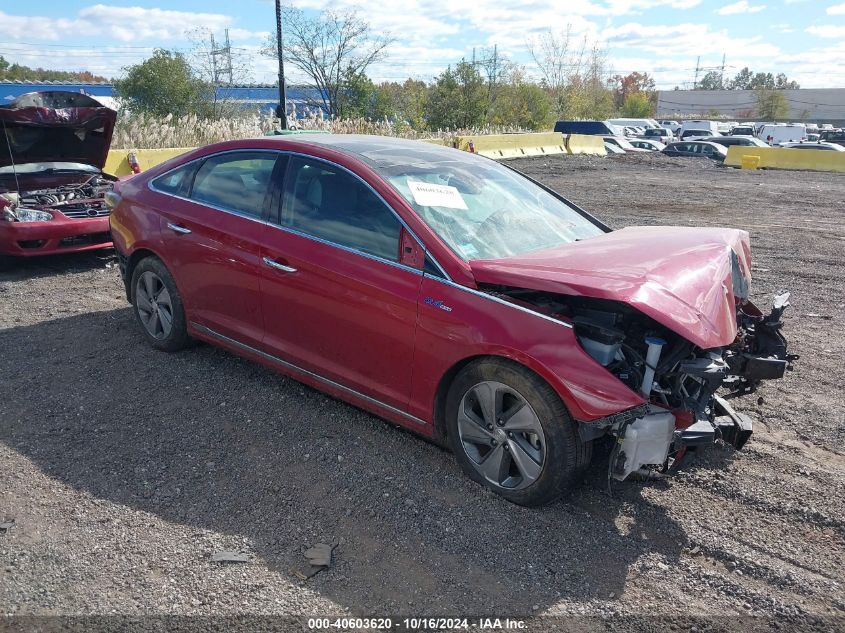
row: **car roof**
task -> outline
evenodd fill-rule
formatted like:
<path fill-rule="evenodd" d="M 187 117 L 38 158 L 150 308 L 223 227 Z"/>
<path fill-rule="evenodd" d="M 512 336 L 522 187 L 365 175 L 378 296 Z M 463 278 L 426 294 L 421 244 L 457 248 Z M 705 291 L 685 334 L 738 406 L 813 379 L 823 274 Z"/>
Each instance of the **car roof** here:
<path fill-rule="evenodd" d="M 286 145 L 291 144 L 306 146 L 323 146 L 353 156 L 380 167 L 438 162 L 458 159 L 467 152 L 435 144 L 416 140 L 382 136 L 349 134 L 328 134 L 286 135 L 274 137 Z"/>

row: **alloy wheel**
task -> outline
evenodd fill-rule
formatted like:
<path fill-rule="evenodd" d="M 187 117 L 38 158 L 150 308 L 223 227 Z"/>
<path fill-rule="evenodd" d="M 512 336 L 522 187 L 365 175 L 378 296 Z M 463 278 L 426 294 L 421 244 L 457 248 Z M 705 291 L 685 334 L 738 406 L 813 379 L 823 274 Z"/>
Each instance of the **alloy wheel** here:
<path fill-rule="evenodd" d="M 495 486 L 513 490 L 525 488 L 535 482 L 541 476 L 546 456 L 546 442 L 539 418 L 524 397 L 511 387 L 495 381 L 484 381 L 473 386 L 463 396 L 458 409 L 457 427 L 462 447 L 479 474 Z"/>
<path fill-rule="evenodd" d="M 159 340 L 168 338 L 173 326 L 173 309 L 170 294 L 161 278 L 149 270 L 142 273 L 138 279 L 135 291 L 136 304 L 139 316 L 143 326 L 152 337 Z"/>

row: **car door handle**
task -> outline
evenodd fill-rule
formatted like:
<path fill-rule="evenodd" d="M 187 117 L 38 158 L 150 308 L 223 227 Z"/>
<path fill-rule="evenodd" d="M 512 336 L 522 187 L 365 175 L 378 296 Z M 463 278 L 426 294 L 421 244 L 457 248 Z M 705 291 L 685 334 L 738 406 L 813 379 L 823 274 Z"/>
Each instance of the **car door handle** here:
<path fill-rule="evenodd" d="M 174 223 L 168 223 L 166 227 L 179 234 L 191 234 L 192 231 L 189 229 Z"/>
<path fill-rule="evenodd" d="M 275 269 L 288 273 L 292 273 L 297 272 L 297 269 L 280 263 L 268 257 L 264 257 L 263 260 L 264 264 Z"/>

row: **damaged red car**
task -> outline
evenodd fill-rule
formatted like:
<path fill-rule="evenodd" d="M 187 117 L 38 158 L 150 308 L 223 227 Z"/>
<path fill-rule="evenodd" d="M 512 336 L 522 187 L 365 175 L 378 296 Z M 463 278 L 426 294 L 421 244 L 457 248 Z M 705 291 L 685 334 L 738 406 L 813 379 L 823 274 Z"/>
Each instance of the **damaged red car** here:
<path fill-rule="evenodd" d="M 25 257 L 105 248 L 111 246 L 108 219 L 109 210 L 104 198 L 112 189 L 114 178 L 102 172 L 108 153 L 116 117 L 116 113 L 85 94 L 59 91 L 25 94 L 9 104 L 0 106 L 0 124 L 2 131 L 0 142 L 0 255 Z"/>
<path fill-rule="evenodd" d="M 571 487 L 590 464 L 593 442 L 606 435 L 616 438 L 609 474 L 616 479 L 669 466 L 687 451 L 719 440 L 741 448 L 751 435 L 751 421 L 720 397 L 756 388 L 760 380 L 781 378 L 792 361 L 780 324 L 788 295 L 778 297 L 770 314 L 761 313 L 749 300 L 751 265 L 748 233 L 730 228 L 631 227 L 615 231 L 565 198 L 502 164 L 476 155 L 413 141 L 367 136 L 311 135 L 221 143 L 193 151 L 120 184 L 110 221 L 127 293 L 142 333 L 155 348 L 174 352 L 196 338 L 224 347 L 449 446 L 467 475 L 516 504 L 537 505 L 551 501 Z"/>

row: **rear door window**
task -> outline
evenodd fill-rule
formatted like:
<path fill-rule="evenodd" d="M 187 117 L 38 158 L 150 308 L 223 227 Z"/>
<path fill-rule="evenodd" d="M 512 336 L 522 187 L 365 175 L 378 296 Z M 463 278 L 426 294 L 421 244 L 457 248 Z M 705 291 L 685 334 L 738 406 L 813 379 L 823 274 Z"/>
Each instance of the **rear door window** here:
<path fill-rule="evenodd" d="M 233 152 L 212 156 L 205 160 L 197 171 L 190 196 L 192 200 L 256 219 L 262 218 L 266 207 L 271 178 L 278 154 L 271 152 Z"/>
<path fill-rule="evenodd" d="M 197 166 L 196 162 L 187 164 L 172 170 L 152 180 L 151 184 L 153 188 L 160 192 L 176 195 L 187 196 L 190 189 L 191 181 L 194 172 Z"/>

